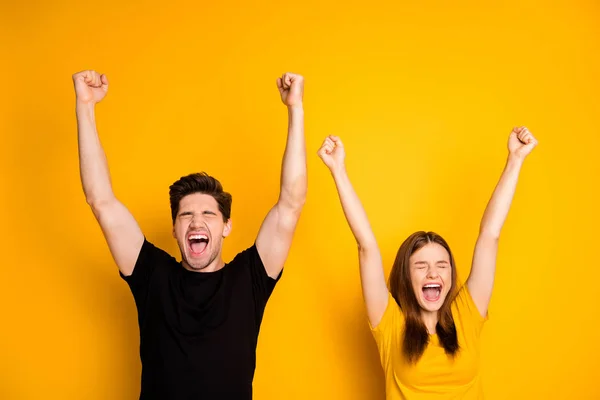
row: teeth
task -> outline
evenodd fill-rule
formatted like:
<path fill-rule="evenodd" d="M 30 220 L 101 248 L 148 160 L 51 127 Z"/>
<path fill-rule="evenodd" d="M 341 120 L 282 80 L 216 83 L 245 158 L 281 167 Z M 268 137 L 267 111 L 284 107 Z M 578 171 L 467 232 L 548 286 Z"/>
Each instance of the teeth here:
<path fill-rule="evenodd" d="M 188 239 L 190 240 L 197 239 L 208 239 L 207 235 L 203 234 L 193 234 L 195 235 L 190 235 Z"/>
<path fill-rule="evenodd" d="M 438 284 L 428 284 L 423 287 L 425 288 L 439 288 L 442 286 Z"/>

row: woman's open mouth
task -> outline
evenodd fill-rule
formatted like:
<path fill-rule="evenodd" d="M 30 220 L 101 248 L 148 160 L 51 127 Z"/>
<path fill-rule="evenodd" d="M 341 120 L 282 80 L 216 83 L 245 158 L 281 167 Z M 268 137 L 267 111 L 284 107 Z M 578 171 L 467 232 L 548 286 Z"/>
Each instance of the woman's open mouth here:
<path fill-rule="evenodd" d="M 428 301 L 435 302 L 439 300 L 441 295 L 442 287 L 440 284 L 435 283 L 432 283 L 424 285 L 422 289 L 424 298 Z"/>

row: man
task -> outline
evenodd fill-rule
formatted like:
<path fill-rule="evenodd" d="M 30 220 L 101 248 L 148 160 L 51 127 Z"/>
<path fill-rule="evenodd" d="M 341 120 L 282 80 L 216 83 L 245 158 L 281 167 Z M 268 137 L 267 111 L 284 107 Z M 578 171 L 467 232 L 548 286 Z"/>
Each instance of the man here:
<path fill-rule="evenodd" d="M 74 75 L 81 179 L 86 199 L 99 223 L 121 275 L 132 291 L 138 312 L 142 374 L 140 399 L 251 399 L 258 333 L 266 303 L 280 276 L 306 196 L 307 187 L 303 103 L 303 77 L 288 72 L 276 81 L 283 103 L 287 106 L 289 119 L 287 143 L 283 159 L 279 200 L 264 219 L 254 244 L 226 264 L 222 258 L 222 241 L 231 231 L 231 196 L 224 191 L 218 180 L 203 173 L 187 175 L 170 186 L 170 193 L 173 233 L 181 252 L 181 262 L 148 242 L 134 218 L 113 193 L 106 159 L 97 134 L 95 122 L 95 105 L 105 97 L 108 89 L 108 78 L 94 71 L 83 71 Z"/>

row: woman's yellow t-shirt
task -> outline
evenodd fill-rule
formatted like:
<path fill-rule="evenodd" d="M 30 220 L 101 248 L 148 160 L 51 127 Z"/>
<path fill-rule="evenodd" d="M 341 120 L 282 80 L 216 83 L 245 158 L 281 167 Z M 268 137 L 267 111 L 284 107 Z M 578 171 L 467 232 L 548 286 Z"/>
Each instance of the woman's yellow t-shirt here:
<path fill-rule="evenodd" d="M 402 345 L 405 321 L 403 313 L 390 293 L 387 307 L 381 321 L 372 331 L 378 347 L 386 383 L 386 399 L 390 400 L 458 399 L 468 400 L 481 399 L 483 395 L 480 370 L 480 335 L 485 319 L 478 311 L 466 286 L 464 284 L 450 307 L 456 328 L 459 346 L 459 351 L 454 359 L 446 355 L 437 335 L 430 335 L 430 340 L 422 356 L 416 364 L 409 364 L 402 352 Z"/>

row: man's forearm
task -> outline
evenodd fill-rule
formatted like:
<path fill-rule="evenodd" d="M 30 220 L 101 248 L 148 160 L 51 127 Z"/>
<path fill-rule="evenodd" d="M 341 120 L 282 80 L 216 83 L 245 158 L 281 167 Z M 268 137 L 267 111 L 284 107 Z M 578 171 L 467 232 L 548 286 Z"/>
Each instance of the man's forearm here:
<path fill-rule="evenodd" d="M 78 133 L 78 140 L 80 171 L 80 175 L 86 200 L 92 207 L 97 204 L 110 199 L 114 197 L 106 157 L 99 139 L 96 128 L 94 105 L 81 103 L 77 103 L 76 110 Z"/>
<path fill-rule="evenodd" d="M 304 133 L 304 111 L 302 106 L 290 106 L 288 109 L 288 133 L 286 147 L 283 159 L 281 175 L 281 189 L 279 201 L 292 208 L 299 209 L 304 205 L 307 189 L 306 151 Z"/>

